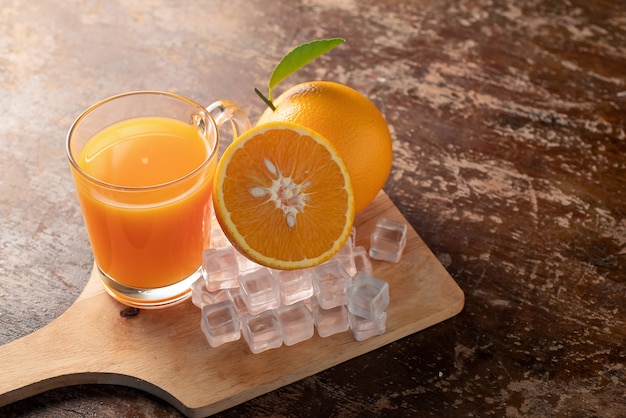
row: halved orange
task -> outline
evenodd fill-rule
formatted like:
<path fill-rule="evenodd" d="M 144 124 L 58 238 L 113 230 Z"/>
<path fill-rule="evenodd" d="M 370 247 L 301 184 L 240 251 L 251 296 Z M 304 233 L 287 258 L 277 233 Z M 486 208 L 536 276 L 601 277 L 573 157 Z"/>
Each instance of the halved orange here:
<path fill-rule="evenodd" d="M 256 126 L 243 134 L 227 147 L 218 164 L 213 191 L 213 201 L 216 217 L 228 239 L 241 253 L 259 264 L 278 269 L 299 269 L 315 266 L 329 259 L 341 249 L 349 236 L 353 224 L 355 211 L 353 191 L 348 171 L 336 150 L 328 141 L 313 131 L 290 122 L 274 122 Z"/>

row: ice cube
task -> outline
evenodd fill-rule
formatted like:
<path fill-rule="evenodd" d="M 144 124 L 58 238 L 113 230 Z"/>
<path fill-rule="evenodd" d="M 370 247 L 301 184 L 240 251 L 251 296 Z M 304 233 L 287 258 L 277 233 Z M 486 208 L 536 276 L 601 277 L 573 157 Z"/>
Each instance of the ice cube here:
<path fill-rule="evenodd" d="M 405 246 L 408 227 L 406 223 L 385 218 L 378 219 L 375 227 L 370 237 L 370 247 L 369 254 L 371 258 L 395 263 L 399 262 L 401 256 Z"/>
<path fill-rule="evenodd" d="M 230 247 L 231 245 L 230 243 L 224 234 L 221 229 L 211 229 L 211 237 L 209 240 L 209 248 L 216 250 L 222 248 Z"/>
<path fill-rule="evenodd" d="M 209 291 L 214 291 L 235 287 L 239 284 L 237 280 L 239 273 L 237 265 L 237 256 L 234 247 L 227 247 L 218 249 L 207 249 L 203 251 L 203 274 L 206 280 L 206 286 Z"/>
<path fill-rule="evenodd" d="M 239 252 L 237 250 L 237 262 L 240 274 L 245 274 L 265 267 L 251 260 Z"/>
<path fill-rule="evenodd" d="M 305 300 L 313 295 L 313 290 L 311 270 L 309 269 L 300 269 L 296 270 L 272 270 L 272 273 L 277 280 L 280 292 L 281 303 L 285 305 L 290 305 L 299 301 Z"/>
<path fill-rule="evenodd" d="M 349 317 L 347 307 L 344 305 L 339 305 L 329 309 L 323 309 L 315 297 L 310 299 L 311 303 L 311 310 L 319 337 L 327 337 L 334 334 L 347 331 L 349 328 Z"/>
<path fill-rule="evenodd" d="M 264 267 L 263 268 L 244 274 L 239 277 L 239 284 L 241 296 L 250 314 L 255 315 L 267 310 L 274 309 L 280 306 L 280 295 L 278 283 L 268 268 Z"/>
<path fill-rule="evenodd" d="M 217 220 L 213 217 L 211 220 L 211 228 L 210 235 L 209 248 L 214 249 L 219 249 L 231 246 L 231 244 L 223 232 Z"/>
<path fill-rule="evenodd" d="M 353 285 L 347 290 L 348 309 L 350 313 L 360 316 L 368 320 L 374 320 L 379 317 L 387 309 L 389 302 L 389 286 L 386 281 L 376 278 L 364 272 L 359 272 L 356 276 Z"/>
<path fill-rule="evenodd" d="M 384 334 L 386 330 L 386 323 L 387 315 L 384 311 L 380 316 L 372 320 L 367 319 L 351 313 L 349 314 L 350 322 L 350 326 L 357 341 L 362 341 L 377 335 Z"/>
<path fill-rule="evenodd" d="M 228 294 L 225 290 L 209 291 L 206 286 L 206 281 L 203 275 L 191 284 L 192 295 L 191 299 L 193 304 L 199 308 L 201 308 L 205 305 L 209 304 L 213 304 L 229 298 Z"/>
<path fill-rule="evenodd" d="M 201 328 L 211 346 L 216 347 L 225 343 L 238 340 L 240 337 L 240 323 L 239 318 L 232 302 L 229 298 L 216 303 L 203 306 L 201 320 Z"/>
<path fill-rule="evenodd" d="M 353 276 L 356 274 L 356 270 L 355 263 L 353 255 L 353 245 L 350 238 L 347 241 L 337 254 L 336 254 L 326 263 L 330 263 L 334 261 L 338 261 L 351 278 Z"/>
<path fill-rule="evenodd" d="M 233 302 L 235 308 L 240 318 L 246 313 L 249 312 L 242 297 L 241 292 L 239 287 L 236 288 L 232 288 L 227 290 L 230 298 Z"/>
<path fill-rule="evenodd" d="M 192 296 L 191 297 L 192 303 L 197 307 L 201 309 L 204 305 L 210 303 L 204 299 L 203 293 L 209 293 L 205 286 L 205 280 L 204 276 L 201 276 L 191 284 L 191 292 Z"/>
<path fill-rule="evenodd" d="M 373 274 L 373 270 L 371 260 L 370 260 L 366 249 L 362 246 L 358 246 L 353 248 L 353 255 L 355 267 L 357 272 L 365 272 L 371 275 Z"/>
<path fill-rule="evenodd" d="M 277 313 L 282 330 L 282 338 L 284 344 L 290 346 L 300 342 L 312 338 L 314 331 L 314 319 L 302 300 L 291 305 L 283 305 L 277 309 Z"/>
<path fill-rule="evenodd" d="M 351 283 L 351 279 L 339 261 L 335 260 L 313 267 L 312 274 L 314 294 L 322 308 L 329 309 L 341 305 L 347 305 L 346 289 Z"/>
<path fill-rule="evenodd" d="M 252 315 L 249 313 L 243 315 L 242 322 L 242 333 L 252 353 L 256 354 L 269 349 L 281 347 L 282 343 L 282 331 L 280 323 L 275 310 L 268 310 L 256 315 Z"/>

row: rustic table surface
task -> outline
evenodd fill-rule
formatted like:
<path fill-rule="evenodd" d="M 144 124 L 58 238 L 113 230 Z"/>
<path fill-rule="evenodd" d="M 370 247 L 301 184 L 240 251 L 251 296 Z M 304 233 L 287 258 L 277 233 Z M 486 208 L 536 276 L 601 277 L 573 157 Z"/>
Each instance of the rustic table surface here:
<path fill-rule="evenodd" d="M 346 83 L 368 96 L 385 115 L 394 139 L 394 167 L 384 190 L 467 295 L 464 310 L 452 319 L 223 412 L 219 416 L 527 416 L 626 417 L 626 4 L 621 0 L 526 0 L 514 2 L 503 0 L 300 0 L 277 2 L 246 0 L 183 2 L 172 0 L 33 2 L 3 0 L 0 15 L 0 142 L 0 345 L 21 338 L 54 320 L 75 301 L 90 275 L 92 258 L 64 152 L 64 140 L 71 121 L 88 105 L 119 92 L 149 89 L 177 92 L 205 104 L 217 99 L 235 100 L 256 120 L 264 108 L 253 87 L 264 88 L 274 64 L 293 46 L 312 39 L 341 36 L 348 42 L 287 80 L 284 87 L 316 78 Z M 50 391 L 0 408 L 0 416 L 80 416 L 175 417 L 181 414 L 169 404 L 138 390 L 119 386 L 85 385 Z"/>

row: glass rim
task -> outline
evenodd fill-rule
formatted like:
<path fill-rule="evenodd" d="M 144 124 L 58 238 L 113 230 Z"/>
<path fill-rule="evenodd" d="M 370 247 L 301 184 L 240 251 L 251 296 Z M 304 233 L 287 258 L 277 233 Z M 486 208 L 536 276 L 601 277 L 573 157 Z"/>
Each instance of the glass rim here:
<path fill-rule="evenodd" d="M 203 106 L 194 101 L 176 93 L 166 92 L 155 90 L 141 90 L 117 94 L 98 101 L 87 108 L 75 119 L 71 125 L 66 138 L 65 145 L 67 158 L 74 169 L 82 176 L 91 182 L 101 187 L 124 191 L 149 191 L 171 186 L 181 182 L 183 182 L 196 174 L 209 163 L 217 152 L 219 145 L 219 134 L 215 120 L 208 110 Z M 73 156 L 70 145 L 72 136 L 80 122 L 82 121 L 97 108 L 104 104 L 123 97 L 136 96 L 138 95 L 152 95 L 167 96 L 187 103 L 198 108 L 207 116 L 216 139 L 205 159 L 195 168 L 182 176 L 170 181 L 153 185 L 143 186 L 126 186 L 107 182 L 94 177 L 82 169 Z"/>

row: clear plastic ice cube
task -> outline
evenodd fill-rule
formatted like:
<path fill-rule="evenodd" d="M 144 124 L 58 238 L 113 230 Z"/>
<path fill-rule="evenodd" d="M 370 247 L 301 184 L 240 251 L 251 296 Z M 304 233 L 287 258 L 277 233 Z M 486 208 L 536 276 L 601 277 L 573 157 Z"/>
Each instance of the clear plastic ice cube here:
<path fill-rule="evenodd" d="M 327 337 L 334 334 L 344 332 L 349 329 L 349 317 L 347 308 L 345 305 L 341 305 L 328 309 L 322 308 L 317 299 L 314 297 L 310 299 L 311 303 L 311 310 L 319 337 Z"/>
<path fill-rule="evenodd" d="M 408 229 L 406 223 L 385 218 L 379 218 L 373 231 L 370 237 L 370 247 L 369 254 L 372 259 L 381 260 L 395 263 L 399 262 L 402 253 L 406 244 L 406 238 Z"/>
<path fill-rule="evenodd" d="M 362 341 L 375 336 L 384 334 L 386 330 L 386 323 L 387 315 L 384 311 L 380 316 L 372 320 L 371 320 L 349 313 L 350 322 L 350 326 L 357 341 Z"/>
<path fill-rule="evenodd" d="M 373 270 L 371 261 L 369 257 L 366 249 L 362 246 L 358 246 L 353 248 L 353 256 L 355 267 L 357 272 L 365 272 L 371 275 L 373 274 Z"/>
<path fill-rule="evenodd" d="M 235 341 L 239 339 L 241 335 L 241 331 L 239 318 L 232 302 L 229 298 L 214 304 L 208 304 L 202 307 L 201 322 L 201 328 L 211 346 L 216 347 L 225 343 Z"/>
<path fill-rule="evenodd" d="M 202 276 L 192 283 L 191 288 L 191 295 L 192 303 L 196 306 L 201 309 L 204 305 L 216 303 L 229 298 L 227 291 L 221 289 L 213 292 L 209 291 L 206 286 L 206 279 Z"/>
<path fill-rule="evenodd" d="M 237 262 L 240 275 L 241 274 L 245 274 L 265 267 L 251 260 L 239 252 L 237 250 Z"/>
<path fill-rule="evenodd" d="M 223 231 L 216 218 L 213 216 L 210 222 L 210 235 L 209 248 L 214 249 L 218 249 L 227 247 L 231 246 L 231 244 L 223 232 Z"/>
<path fill-rule="evenodd" d="M 356 274 L 356 268 L 354 259 L 353 254 L 353 244 L 351 238 L 349 238 L 339 252 L 332 257 L 327 263 L 330 263 L 334 261 L 338 261 L 342 266 L 346 272 L 351 277 Z"/>
<path fill-rule="evenodd" d="M 268 310 L 256 315 L 252 315 L 249 313 L 243 315 L 242 320 L 242 333 L 252 353 L 256 354 L 274 348 L 279 348 L 282 344 L 282 329 L 275 310 Z"/>
<path fill-rule="evenodd" d="M 289 305 L 283 305 L 277 309 L 277 313 L 282 330 L 282 338 L 285 345 L 290 346 L 311 338 L 314 333 L 314 321 L 312 315 L 305 305 L 303 301 Z"/>
<path fill-rule="evenodd" d="M 248 313 L 247 307 L 241 295 L 241 292 L 239 287 L 233 288 L 227 290 L 228 293 L 240 318 L 246 313 Z"/>
<path fill-rule="evenodd" d="M 373 320 L 379 317 L 386 310 L 389 305 L 389 284 L 385 281 L 372 276 L 364 272 L 359 272 L 354 279 L 354 282 L 348 290 L 348 311 L 353 314 L 357 315 L 369 320 Z"/>
<path fill-rule="evenodd" d="M 347 288 L 351 283 L 351 279 L 339 261 L 335 260 L 319 265 L 313 268 L 312 273 L 313 285 L 315 297 L 323 309 L 329 309 L 341 305 L 347 305 Z"/>
<path fill-rule="evenodd" d="M 237 255 L 234 248 L 230 246 L 218 249 L 207 249 L 203 251 L 203 274 L 206 280 L 206 286 L 209 291 L 214 291 L 235 287 L 239 284 L 237 280 L 239 273 L 237 265 Z"/>
<path fill-rule="evenodd" d="M 280 295 L 278 283 L 268 268 L 262 268 L 240 276 L 239 281 L 240 294 L 250 314 L 255 315 L 267 310 L 278 308 L 280 305 Z"/>
<path fill-rule="evenodd" d="M 281 303 L 284 305 L 290 305 L 299 301 L 305 300 L 313 295 L 313 290 L 311 270 L 309 269 L 299 269 L 295 270 L 272 270 L 272 273 L 275 277 L 279 285 Z"/>
<path fill-rule="evenodd" d="M 347 292 L 347 304 L 349 312 L 362 317 L 368 320 L 373 320 L 379 317 L 387 309 L 389 302 L 389 286 L 386 281 L 376 278 L 364 272 L 359 272 L 356 276 L 354 282 Z"/>

